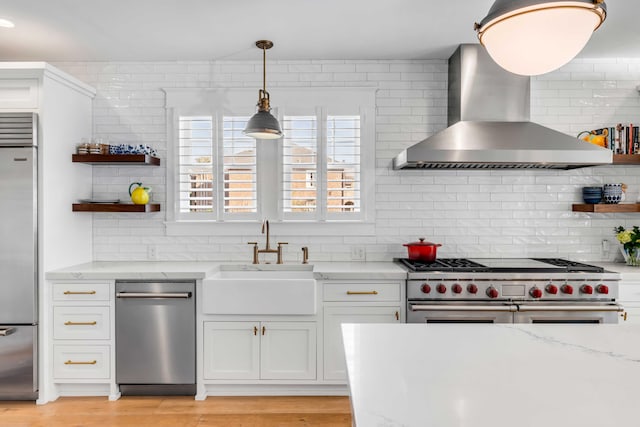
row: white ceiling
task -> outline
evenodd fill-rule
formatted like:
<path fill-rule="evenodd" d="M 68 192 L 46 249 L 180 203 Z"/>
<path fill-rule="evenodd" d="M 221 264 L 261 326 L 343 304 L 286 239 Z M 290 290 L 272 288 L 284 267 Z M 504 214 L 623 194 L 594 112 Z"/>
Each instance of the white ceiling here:
<path fill-rule="evenodd" d="M 472 24 L 484 17 L 493 0 L 158 0 L 5 0 L 0 3 L 0 18 L 10 18 L 17 26 L 12 29 L 0 28 L 0 60 L 73 61 L 121 60 L 125 61 L 258 59 L 262 56 L 253 43 L 257 40 L 265 38 L 274 41 L 275 46 L 268 54 L 268 59 L 447 59 L 459 43 L 477 43 Z M 590 57 L 640 57 L 640 0 L 608 0 L 609 15 L 606 22 L 593 36 L 581 56 Z"/>

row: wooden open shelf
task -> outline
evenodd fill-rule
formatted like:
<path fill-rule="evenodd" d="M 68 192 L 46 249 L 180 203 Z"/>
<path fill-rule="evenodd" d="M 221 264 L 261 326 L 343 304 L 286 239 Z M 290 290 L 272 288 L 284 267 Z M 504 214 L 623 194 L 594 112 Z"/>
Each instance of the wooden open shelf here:
<path fill-rule="evenodd" d="M 640 165 L 640 154 L 613 154 L 613 163 L 611 164 L 618 165 Z"/>
<path fill-rule="evenodd" d="M 154 203 L 143 205 L 139 205 L 127 203 L 78 203 L 72 205 L 73 212 L 128 212 L 133 213 L 138 212 L 142 213 L 153 212 L 160 212 L 160 204 Z"/>
<path fill-rule="evenodd" d="M 72 162 L 92 164 L 113 165 L 146 165 L 159 166 L 161 162 L 159 158 L 143 154 L 133 154 L 111 155 L 89 154 L 72 154 Z"/>
<path fill-rule="evenodd" d="M 621 204 L 572 204 L 572 211 L 577 212 L 606 213 L 629 213 L 640 212 L 640 203 L 625 203 Z"/>

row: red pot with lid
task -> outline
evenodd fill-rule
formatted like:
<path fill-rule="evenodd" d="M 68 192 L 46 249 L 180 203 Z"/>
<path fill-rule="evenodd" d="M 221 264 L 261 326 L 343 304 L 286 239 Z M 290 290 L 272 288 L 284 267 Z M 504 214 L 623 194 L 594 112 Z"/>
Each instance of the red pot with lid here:
<path fill-rule="evenodd" d="M 407 243 L 402 245 L 408 247 L 408 259 L 427 263 L 431 263 L 435 261 L 437 248 L 442 245 L 429 242 L 424 242 L 425 238 L 419 238 L 418 242 Z"/>

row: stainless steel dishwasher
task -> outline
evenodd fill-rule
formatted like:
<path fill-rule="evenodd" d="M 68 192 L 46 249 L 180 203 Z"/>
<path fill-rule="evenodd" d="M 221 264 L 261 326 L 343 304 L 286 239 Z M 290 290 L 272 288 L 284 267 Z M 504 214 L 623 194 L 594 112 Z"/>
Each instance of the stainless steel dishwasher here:
<path fill-rule="evenodd" d="M 195 283 L 191 281 L 116 281 L 116 380 L 123 395 L 195 395 L 195 378 L 196 374 L 195 361 Z"/>

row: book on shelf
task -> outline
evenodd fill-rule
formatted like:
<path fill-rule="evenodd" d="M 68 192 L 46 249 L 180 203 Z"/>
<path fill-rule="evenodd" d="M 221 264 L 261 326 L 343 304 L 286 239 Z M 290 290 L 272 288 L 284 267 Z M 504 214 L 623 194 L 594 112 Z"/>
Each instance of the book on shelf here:
<path fill-rule="evenodd" d="M 612 150 L 614 154 L 621 154 L 625 155 L 630 154 L 640 154 L 640 126 L 634 126 L 631 122 L 629 125 L 617 124 L 616 126 L 597 130 L 602 131 L 606 130 L 605 148 L 608 148 Z"/>

